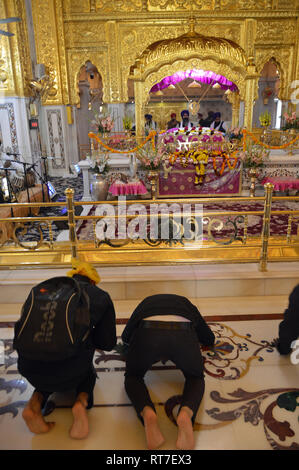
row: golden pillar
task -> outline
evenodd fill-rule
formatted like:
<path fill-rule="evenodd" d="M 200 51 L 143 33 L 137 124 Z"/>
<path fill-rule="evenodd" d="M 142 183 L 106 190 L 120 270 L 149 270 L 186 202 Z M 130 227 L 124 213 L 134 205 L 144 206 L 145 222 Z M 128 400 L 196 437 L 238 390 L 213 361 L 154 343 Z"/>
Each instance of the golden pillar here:
<path fill-rule="evenodd" d="M 139 143 L 141 142 L 141 138 L 144 134 L 144 123 L 145 125 L 144 116 L 144 110 L 143 89 L 144 85 L 143 82 L 139 81 L 135 81 L 134 85 L 135 101 L 135 118 L 136 132 L 137 142 Z"/>
<path fill-rule="evenodd" d="M 228 95 L 228 101 L 231 103 L 232 107 L 232 127 L 239 127 L 240 104 L 240 94 L 235 92 Z"/>
<path fill-rule="evenodd" d="M 255 65 L 248 65 L 247 70 L 248 73 L 246 78 L 245 85 L 245 95 L 244 102 L 245 106 L 244 115 L 244 127 L 248 130 L 252 129 L 253 110 L 254 102 L 258 96 L 258 83 L 259 77 L 256 71 Z"/>

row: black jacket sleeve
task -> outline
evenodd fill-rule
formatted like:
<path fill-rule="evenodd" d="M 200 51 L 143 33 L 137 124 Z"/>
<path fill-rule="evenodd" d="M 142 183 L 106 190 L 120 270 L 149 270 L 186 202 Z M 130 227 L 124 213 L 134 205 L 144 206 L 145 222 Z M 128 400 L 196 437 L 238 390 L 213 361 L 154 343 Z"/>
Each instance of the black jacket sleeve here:
<path fill-rule="evenodd" d="M 292 352 L 291 345 L 292 341 L 296 340 L 299 336 L 299 285 L 297 285 L 290 295 L 288 308 L 284 311 L 284 320 L 280 323 L 279 328 L 279 341 L 277 347 L 278 351 L 282 354 L 288 354 Z"/>
<path fill-rule="evenodd" d="M 92 340 L 95 347 L 107 351 L 111 351 L 116 344 L 116 323 L 114 306 L 109 294 L 101 290 L 96 291 L 95 288 L 92 295 L 90 295 L 90 301 L 91 315 L 93 319 L 94 325 L 92 332 Z"/>

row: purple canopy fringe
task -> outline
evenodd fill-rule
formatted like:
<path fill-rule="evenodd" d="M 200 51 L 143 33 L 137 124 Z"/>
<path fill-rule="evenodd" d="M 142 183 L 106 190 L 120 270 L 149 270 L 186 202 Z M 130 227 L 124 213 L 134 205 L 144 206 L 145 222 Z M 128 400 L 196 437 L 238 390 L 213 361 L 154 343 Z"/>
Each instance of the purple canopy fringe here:
<path fill-rule="evenodd" d="M 173 84 L 173 85 L 184 80 L 184 79 L 189 78 L 199 81 L 206 84 L 210 84 L 214 82 L 219 84 L 223 90 L 229 89 L 233 92 L 238 91 L 238 87 L 234 83 L 230 81 L 222 75 L 218 75 L 211 71 L 197 70 L 187 70 L 178 72 L 170 76 L 166 77 L 157 84 L 152 87 L 150 91 L 154 93 L 158 91 L 166 88 Z"/>

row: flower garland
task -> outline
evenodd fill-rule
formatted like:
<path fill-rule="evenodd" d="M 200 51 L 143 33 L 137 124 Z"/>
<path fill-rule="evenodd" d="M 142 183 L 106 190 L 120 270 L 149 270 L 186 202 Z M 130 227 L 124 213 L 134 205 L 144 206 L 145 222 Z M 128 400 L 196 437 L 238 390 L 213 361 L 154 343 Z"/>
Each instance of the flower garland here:
<path fill-rule="evenodd" d="M 204 181 L 202 179 L 205 175 L 205 166 L 208 162 L 208 158 L 212 157 L 213 161 L 213 168 L 215 173 L 219 178 L 224 172 L 226 164 L 230 170 L 235 169 L 238 159 L 237 151 L 233 152 L 233 154 L 229 155 L 223 151 L 214 151 L 210 154 L 207 150 L 199 149 L 196 150 L 192 149 L 186 152 L 179 152 L 169 155 L 169 161 L 170 165 L 173 165 L 179 157 L 181 166 L 186 168 L 189 163 L 190 158 L 196 167 L 195 169 L 196 173 L 200 178 L 196 177 L 195 180 L 195 184 L 199 184 Z M 222 162 L 220 171 L 217 167 L 217 157 L 222 157 Z M 235 159 L 231 164 L 231 158 Z"/>
<path fill-rule="evenodd" d="M 156 132 L 152 131 L 142 143 L 136 147 L 132 149 L 124 151 L 117 150 L 110 147 L 103 142 L 102 141 L 98 136 L 93 133 L 88 133 L 88 137 L 95 139 L 98 143 L 108 150 L 113 153 L 126 154 L 135 152 L 141 148 L 150 140 L 152 140 L 152 146 L 154 151 L 155 147 L 155 141 L 154 136 L 155 138 Z"/>
<path fill-rule="evenodd" d="M 297 136 L 291 141 L 281 146 L 274 146 L 268 145 L 262 142 L 255 137 L 254 134 L 253 134 L 245 129 L 243 131 L 244 138 L 243 145 L 243 149 L 245 152 L 246 148 L 246 138 L 248 134 L 254 142 L 268 149 L 284 149 L 292 145 L 298 140 L 299 140 L 299 135 Z"/>

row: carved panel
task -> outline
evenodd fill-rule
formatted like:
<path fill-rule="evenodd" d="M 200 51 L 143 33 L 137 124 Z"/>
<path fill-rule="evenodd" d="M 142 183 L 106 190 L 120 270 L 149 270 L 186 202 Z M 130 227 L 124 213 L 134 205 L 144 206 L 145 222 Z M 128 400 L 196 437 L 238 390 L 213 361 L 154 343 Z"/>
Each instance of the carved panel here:
<path fill-rule="evenodd" d="M 17 16 L 21 18 L 21 22 L 3 26 L 3 29 L 8 30 L 15 35 L 9 38 L 0 35 L 0 90 L 7 95 L 16 95 L 23 96 L 29 93 L 26 80 L 31 77 L 31 62 L 30 58 L 28 36 L 26 28 L 26 15 L 24 3 L 19 0 L 0 0 L 0 17 L 3 18 Z"/>
<path fill-rule="evenodd" d="M 77 13 L 90 12 L 90 5 L 91 1 L 89 0 L 63 0 L 63 6 L 64 12 L 69 13 Z"/>
<path fill-rule="evenodd" d="M 7 126 L 8 125 L 9 127 L 9 131 L 11 146 L 12 151 L 15 153 L 19 153 L 19 149 L 17 136 L 16 125 L 15 115 L 13 103 L 6 103 L 4 104 L 0 104 L 0 110 L 2 110 L 6 111 L 7 115 L 4 120 Z"/>
<path fill-rule="evenodd" d="M 143 9 L 145 5 L 145 2 L 141 0 L 129 0 L 131 1 L 123 0 L 96 0 L 95 2 L 97 11 L 106 12 L 120 11 L 127 12 L 139 11 Z"/>
<path fill-rule="evenodd" d="M 53 83 L 50 93 L 45 104 L 62 104 L 61 74 L 60 72 L 58 46 L 56 33 L 57 33 L 56 19 L 55 15 L 54 4 L 48 0 L 32 0 L 32 8 L 33 20 L 36 38 L 36 50 L 38 63 L 43 63 L 47 67 L 48 67 L 50 78 Z"/>
<path fill-rule="evenodd" d="M 264 20 L 257 23 L 257 29 L 256 44 L 268 44 L 279 43 L 283 44 L 290 43 L 294 43 L 296 38 L 296 28 L 297 30 L 296 20 L 283 21 L 268 21 Z"/>
<path fill-rule="evenodd" d="M 148 0 L 148 11 L 161 11 L 166 10 L 170 11 L 183 10 L 187 11 L 200 10 L 211 10 L 214 4 L 214 0 Z"/>
<path fill-rule="evenodd" d="M 57 109 L 47 110 L 47 121 L 48 127 L 50 148 L 51 156 L 55 158 L 52 161 L 52 165 L 53 169 L 63 169 L 66 167 L 65 162 L 65 157 L 64 140 L 62 127 L 61 110 Z"/>
<path fill-rule="evenodd" d="M 158 25 L 160 26 L 148 25 L 140 25 L 137 29 L 127 25 L 124 27 L 120 26 L 120 53 L 122 58 L 121 63 L 121 74 L 123 82 L 123 89 L 126 90 L 130 67 L 133 65 L 137 57 L 144 51 L 146 47 L 155 42 L 162 39 L 174 38 L 188 31 L 187 25 L 177 24 L 172 26 Z"/>
<path fill-rule="evenodd" d="M 67 48 L 72 47 L 81 47 L 83 42 L 86 46 L 90 44 L 98 44 L 106 41 L 105 32 L 105 23 L 98 21 L 92 22 L 86 21 L 82 22 L 74 21 L 75 22 L 65 23 L 64 27 L 65 31 L 65 42 Z"/>

